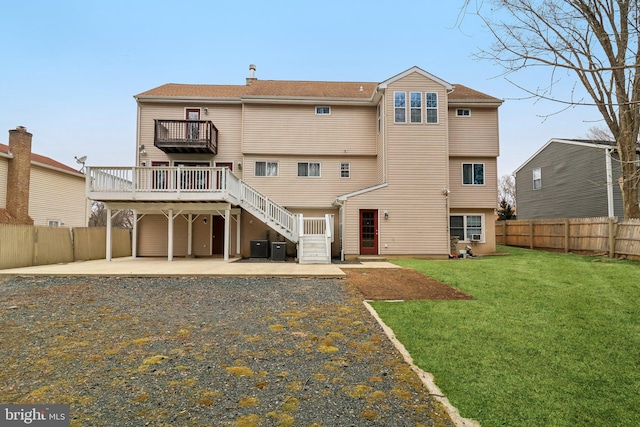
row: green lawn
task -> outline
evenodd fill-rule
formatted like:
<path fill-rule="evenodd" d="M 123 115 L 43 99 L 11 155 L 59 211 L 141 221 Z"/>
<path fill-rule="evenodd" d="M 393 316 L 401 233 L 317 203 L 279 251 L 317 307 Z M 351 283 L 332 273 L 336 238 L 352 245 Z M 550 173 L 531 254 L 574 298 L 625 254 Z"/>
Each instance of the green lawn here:
<path fill-rule="evenodd" d="M 421 368 L 434 374 L 436 383 L 463 417 L 476 419 L 484 426 L 640 426 L 640 263 L 500 247 L 498 251 L 509 252 L 509 256 L 495 256 L 464 260 L 437 261 L 408 259 L 398 260 L 397 264 L 415 269 L 473 295 L 473 300 L 388 303 L 378 302 L 372 304 L 383 320 L 390 326 Z"/>

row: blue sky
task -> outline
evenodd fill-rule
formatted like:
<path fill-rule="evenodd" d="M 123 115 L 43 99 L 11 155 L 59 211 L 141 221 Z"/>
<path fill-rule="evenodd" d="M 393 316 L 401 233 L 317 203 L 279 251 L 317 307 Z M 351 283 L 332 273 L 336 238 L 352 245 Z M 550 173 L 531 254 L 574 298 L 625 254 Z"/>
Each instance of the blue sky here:
<path fill-rule="evenodd" d="M 455 26 L 462 0 L 342 1 L 190 1 L 40 1 L 4 2 L 0 9 L 3 18 L 0 42 L 0 142 L 7 144 L 8 130 L 24 125 L 33 135 L 33 151 L 77 168 L 74 156 L 87 155 L 87 165 L 116 166 L 134 165 L 136 104 L 132 96 L 165 83 L 244 84 L 249 64 L 257 64 L 256 78 L 278 80 L 383 81 L 415 65 L 451 83 L 459 83 L 505 100 L 500 110 L 500 140 L 499 175 L 511 173 L 552 137 L 582 138 L 591 126 L 600 125 L 596 111 L 583 106 L 546 118 L 542 118 L 563 108 L 543 101 L 519 100 L 527 95 L 502 77 L 499 66 L 472 58 L 479 48 L 487 48 L 492 42 L 476 17 L 466 16 L 460 29 Z M 545 86 L 549 78 L 544 69 L 517 76 L 518 82 L 534 88 Z M 557 89 L 568 91 L 572 88 L 566 76 Z"/>

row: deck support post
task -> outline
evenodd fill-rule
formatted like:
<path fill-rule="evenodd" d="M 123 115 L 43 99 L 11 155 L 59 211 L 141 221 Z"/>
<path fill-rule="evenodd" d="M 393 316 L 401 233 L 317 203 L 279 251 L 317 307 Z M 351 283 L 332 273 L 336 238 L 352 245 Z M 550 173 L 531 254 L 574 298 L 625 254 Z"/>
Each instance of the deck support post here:
<path fill-rule="evenodd" d="M 230 231 L 231 213 L 229 208 L 225 208 L 224 239 L 224 261 L 229 261 L 230 243 Z"/>
<path fill-rule="evenodd" d="M 174 218 L 172 209 L 169 209 L 168 214 L 168 261 L 172 261 L 173 259 L 173 224 Z"/>
<path fill-rule="evenodd" d="M 236 216 L 237 220 L 236 221 L 236 255 L 240 257 L 241 251 L 241 213 L 239 212 Z"/>
<path fill-rule="evenodd" d="M 112 220 L 111 222 L 112 216 L 112 210 L 107 205 L 106 218 L 107 218 L 106 225 L 106 260 L 111 262 L 112 258 Z"/>
<path fill-rule="evenodd" d="M 189 212 L 188 217 L 188 233 L 187 252 L 187 256 L 190 257 L 192 256 L 193 232 L 193 214 Z"/>
<path fill-rule="evenodd" d="M 137 258 L 137 229 L 138 215 L 136 210 L 133 210 L 133 217 L 132 240 L 132 256 L 134 259 Z"/>

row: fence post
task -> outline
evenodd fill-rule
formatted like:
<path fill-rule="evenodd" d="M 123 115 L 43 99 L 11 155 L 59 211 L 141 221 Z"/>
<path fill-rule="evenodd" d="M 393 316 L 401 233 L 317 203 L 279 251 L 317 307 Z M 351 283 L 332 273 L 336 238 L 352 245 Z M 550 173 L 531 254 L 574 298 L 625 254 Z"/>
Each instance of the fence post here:
<path fill-rule="evenodd" d="M 508 245 L 507 232 L 507 221 L 506 219 L 503 223 L 503 229 L 502 244 L 504 245 Z M 454 253 L 455 255 L 455 252 Z"/>
<path fill-rule="evenodd" d="M 564 247 L 565 253 L 569 253 L 569 238 L 570 232 L 569 234 L 570 226 L 569 219 L 565 219 L 564 222 Z"/>
<path fill-rule="evenodd" d="M 609 258 L 613 258 L 615 257 L 616 235 L 616 219 L 611 217 L 609 219 L 608 227 L 609 237 L 608 235 L 609 245 Z"/>
<path fill-rule="evenodd" d="M 529 223 L 529 235 L 530 245 L 530 249 L 534 249 L 534 225 L 532 220 L 530 220 Z"/>

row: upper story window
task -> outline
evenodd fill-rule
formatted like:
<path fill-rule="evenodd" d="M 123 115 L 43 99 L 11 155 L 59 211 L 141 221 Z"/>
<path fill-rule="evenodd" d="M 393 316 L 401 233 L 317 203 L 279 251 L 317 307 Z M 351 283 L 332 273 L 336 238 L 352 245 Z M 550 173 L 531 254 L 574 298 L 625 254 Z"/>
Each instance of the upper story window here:
<path fill-rule="evenodd" d="M 316 115 L 330 115 L 331 113 L 331 107 L 329 106 L 316 106 L 315 109 Z"/>
<path fill-rule="evenodd" d="M 470 117 L 471 113 L 471 110 L 469 109 L 457 109 L 456 112 L 456 116 L 459 117 Z"/>
<path fill-rule="evenodd" d="M 377 106 L 377 132 L 380 133 L 381 131 L 381 106 L 380 102 Z"/>
<path fill-rule="evenodd" d="M 463 179 L 463 185 L 484 185 L 484 164 L 480 163 L 462 163 Z"/>
<path fill-rule="evenodd" d="M 298 162 L 298 177 L 320 177 L 320 163 L 316 162 Z"/>
<path fill-rule="evenodd" d="M 255 168 L 254 175 L 257 177 L 273 177 L 278 176 L 278 162 L 272 162 L 260 161 L 255 163 Z"/>
<path fill-rule="evenodd" d="M 340 177 L 343 178 L 350 178 L 350 163 L 346 162 L 342 162 L 340 165 Z"/>
<path fill-rule="evenodd" d="M 410 92 L 410 123 L 422 123 L 422 92 Z"/>
<path fill-rule="evenodd" d="M 394 92 L 394 106 L 395 120 L 394 118 L 395 123 L 406 123 L 406 92 Z"/>
<path fill-rule="evenodd" d="M 534 190 L 538 190 L 542 188 L 541 172 L 541 168 L 534 168 L 533 171 L 533 188 Z"/>
<path fill-rule="evenodd" d="M 426 118 L 426 123 L 438 123 L 438 97 L 437 93 L 433 92 L 428 92 L 425 94 Z"/>

